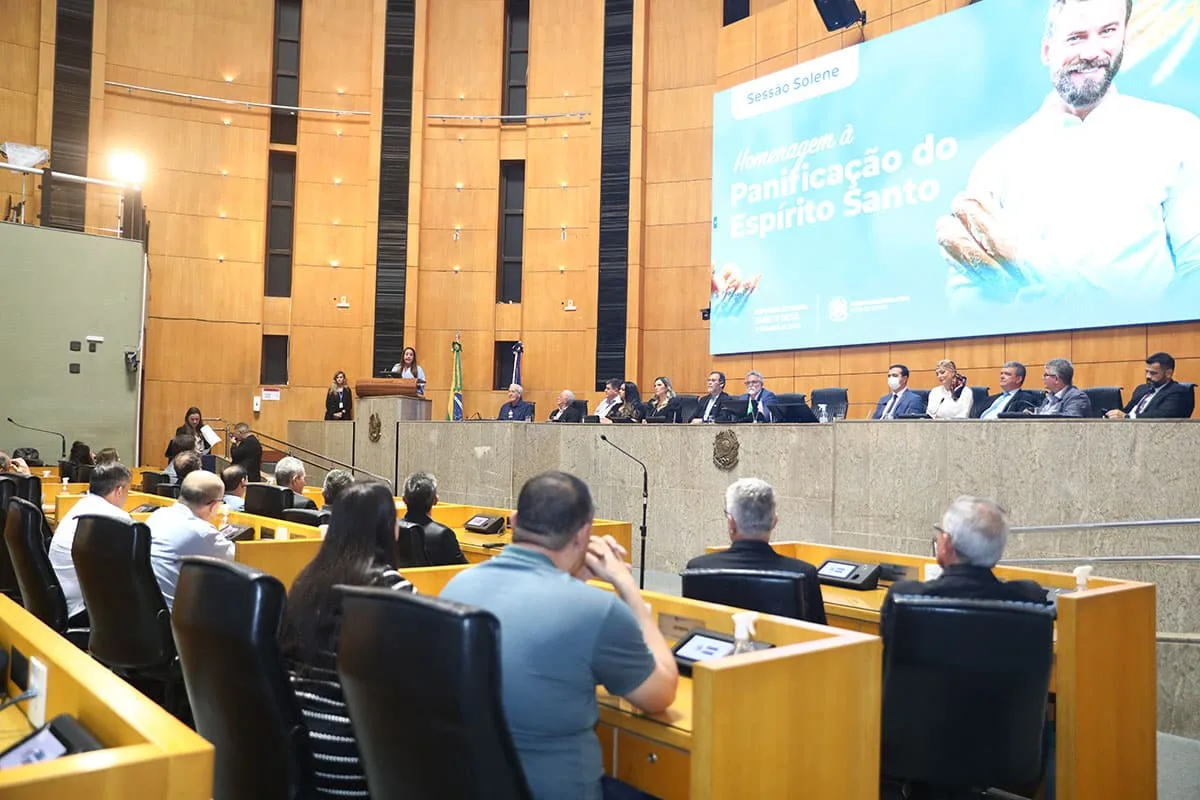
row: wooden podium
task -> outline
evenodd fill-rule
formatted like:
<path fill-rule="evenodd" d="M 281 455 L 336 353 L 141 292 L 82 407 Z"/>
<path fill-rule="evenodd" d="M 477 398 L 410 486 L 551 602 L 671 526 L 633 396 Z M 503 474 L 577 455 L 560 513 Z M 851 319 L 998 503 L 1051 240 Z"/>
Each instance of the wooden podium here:
<path fill-rule="evenodd" d="M 418 397 L 417 379 L 395 378 L 370 378 L 357 381 L 354 388 L 358 398 L 380 397 Z"/>

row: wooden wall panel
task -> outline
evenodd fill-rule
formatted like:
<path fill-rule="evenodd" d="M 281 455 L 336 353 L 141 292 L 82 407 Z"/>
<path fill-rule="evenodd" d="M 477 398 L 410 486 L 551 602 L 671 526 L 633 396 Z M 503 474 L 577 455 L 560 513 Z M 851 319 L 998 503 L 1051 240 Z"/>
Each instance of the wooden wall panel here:
<path fill-rule="evenodd" d="M 38 140 L 39 80 L 43 52 L 41 45 L 42 2 L 29 1 L 21 3 L 6 3 L 0 17 L 4 21 L 0 26 L 0 74 L 0 140 L 48 147 L 49 141 Z M 11 197 L 14 204 L 21 202 L 22 180 L 20 175 L 0 169 L 0 198 Z M 36 189 L 37 180 L 31 176 L 25 181 L 27 206 L 26 220 L 35 224 L 41 195 Z M 49 3 L 53 8 L 53 0 L 42 0 Z"/>
<path fill-rule="evenodd" d="M 504 0 L 461 0 L 451 3 L 433 1 L 428 3 L 427 34 L 423 86 L 426 97 L 440 99 L 458 99 L 461 95 L 473 101 L 488 100 L 489 111 L 449 111 L 441 113 L 499 114 L 501 83 L 501 64 L 504 42 Z"/>

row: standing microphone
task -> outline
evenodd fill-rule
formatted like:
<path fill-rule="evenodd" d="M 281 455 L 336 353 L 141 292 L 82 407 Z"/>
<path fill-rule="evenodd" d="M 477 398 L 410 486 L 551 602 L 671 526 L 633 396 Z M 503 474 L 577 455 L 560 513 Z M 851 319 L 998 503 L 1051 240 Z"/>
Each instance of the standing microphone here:
<path fill-rule="evenodd" d="M 645 464 L 639 459 L 610 440 L 605 434 L 601 434 L 600 439 L 639 465 L 643 471 L 642 516 L 640 531 L 641 542 L 640 547 L 640 572 L 639 589 L 644 589 L 646 569 L 645 563 L 646 555 L 647 524 L 648 486 L 648 471 Z"/>
<path fill-rule="evenodd" d="M 66 460 L 67 452 L 64 434 L 58 432 L 25 425 L 15 422 L 12 417 L 7 417 L 7 421 L 18 428 L 58 436 L 62 441 L 61 458 Z"/>

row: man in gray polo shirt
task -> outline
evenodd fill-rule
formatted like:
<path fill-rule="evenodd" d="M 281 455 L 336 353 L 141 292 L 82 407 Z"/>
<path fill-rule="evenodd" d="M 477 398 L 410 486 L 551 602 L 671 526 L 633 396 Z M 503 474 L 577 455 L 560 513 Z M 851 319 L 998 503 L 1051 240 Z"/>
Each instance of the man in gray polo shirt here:
<path fill-rule="evenodd" d="M 649 613 L 625 559 L 624 549 L 612 539 L 591 536 L 594 508 L 588 488 L 580 479 L 562 472 L 548 472 L 530 479 L 521 490 L 512 520 L 513 544 L 496 557 L 453 578 L 440 596 L 486 609 L 500 620 L 501 668 L 504 710 L 528 783 L 538 800 L 595 800 L 603 796 L 601 750 L 593 730 L 598 718 L 596 683 L 649 712 L 663 711 L 673 702 L 679 675 L 672 654 Z M 615 593 L 587 585 L 584 581 L 596 578 L 612 583 Z"/>

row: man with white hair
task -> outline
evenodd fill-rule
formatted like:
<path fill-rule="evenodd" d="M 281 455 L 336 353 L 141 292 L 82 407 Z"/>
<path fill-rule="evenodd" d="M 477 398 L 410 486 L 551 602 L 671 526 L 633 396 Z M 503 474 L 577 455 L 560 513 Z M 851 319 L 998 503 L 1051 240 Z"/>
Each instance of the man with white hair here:
<path fill-rule="evenodd" d="M 535 407 L 530 403 L 523 400 L 523 388 L 520 384 L 512 383 L 508 389 L 508 401 L 502 405 L 497 416 L 497 420 L 514 421 L 532 421 Z"/>
<path fill-rule="evenodd" d="M 303 490 L 306 484 L 306 474 L 304 464 L 297 458 L 290 455 L 281 459 L 276 465 L 274 473 L 276 484 L 292 491 L 292 508 L 318 510 L 315 502 L 303 495 Z"/>
<path fill-rule="evenodd" d="M 573 404 L 576 398 L 572 391 L 565 389 L 560 393 L 555 410 L 551 412 L 548 421 L 553 422 L 582 422 L 583 415 Z"/>
<path fill-rule="evenodd" d="M 730 546 L 727 550 L 696 557 L 687 563 L 687 569 L 745 569 L 799 573 L 804 575 L 805 606 L 808 620 L 826 624 L 825 610 L 815 566 L 804 561 L 783 556 L 775 552 L 768 541 L 778 522 L 773 487 L 759 478 L 743 478 L 730 485 L 726 491 L 725 508 Z"/>
<path fill-rule="evenodd" d="M 929 582 L 905 581 L 892 584 L 881 610 L 880 630 L 886 641 L 888 634 L 887 623 L 892 606 L 892 597 L 897 594 L 915 594 L 944 597 L 1048 603 L 1045 590 L 1035 582 L 1028 580 L 1000 581 L 991 571 L 1002 557 L 1009 529 L 1006 512 L 992 499 L 963 495 L 955 499 L 944 513 L 940 524 L 934 526 L 933 551 L 942 570 L 941 576 Z"/>

